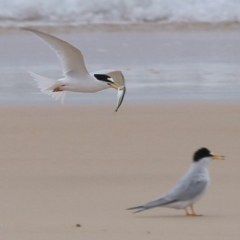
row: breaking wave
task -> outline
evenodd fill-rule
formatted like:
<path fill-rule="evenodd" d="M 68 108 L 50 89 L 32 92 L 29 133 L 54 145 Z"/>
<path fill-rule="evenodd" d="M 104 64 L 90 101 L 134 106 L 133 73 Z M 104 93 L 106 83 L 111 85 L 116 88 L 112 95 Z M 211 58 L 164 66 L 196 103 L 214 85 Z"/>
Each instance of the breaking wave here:
<path fill-rule="evenodd" d="M 75 25 L 89 23 L 132 23 L 153 22 L 160 23 L 164 22 L 171 23 L 205 23 L 240 22 L 240 0 L 216 0 L 212 1 L 208 0 L 86 0 L 51 0 L 47 1 L 43 0 L 9 0 L 7 1 L 0 1 L 0 26 L 43 25 Z"/>

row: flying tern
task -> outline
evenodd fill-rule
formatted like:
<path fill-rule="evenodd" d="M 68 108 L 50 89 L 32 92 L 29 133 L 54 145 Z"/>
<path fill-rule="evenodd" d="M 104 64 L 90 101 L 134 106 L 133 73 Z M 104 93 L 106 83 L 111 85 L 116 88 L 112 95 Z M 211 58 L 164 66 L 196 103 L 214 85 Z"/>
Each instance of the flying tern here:
<path fill-rule="evenodd" d="M 64 102 L 66 91 L 79 92 L 92 93 L 100 91 L 105 89 L 112 88 L 116 89 L 118 91 L 117 98 L 117 106 L 115 111 L 117 111 L 121 105 L 125 95 L 126 89 L 125 84 L 125 80 L 122 72 L 118 70 L 108 69 L 89 73 L 86 68 L 83 57 L 81 51 L 70 44 L 69 43 L 58 38 L 42 32 L 32 29 L 24 28 L 24 30 L 30 31 L 46 43 L 56 54 L 61 61 L 62 69 L 64 77 L 60 79 L 53 79 L 38 75 L 34 73 L 29 72 L 31 76 L 35 79 L 40 90 L 45 94 L 49 95 L 56 100 L 61 99 L 62 104 Z"/>

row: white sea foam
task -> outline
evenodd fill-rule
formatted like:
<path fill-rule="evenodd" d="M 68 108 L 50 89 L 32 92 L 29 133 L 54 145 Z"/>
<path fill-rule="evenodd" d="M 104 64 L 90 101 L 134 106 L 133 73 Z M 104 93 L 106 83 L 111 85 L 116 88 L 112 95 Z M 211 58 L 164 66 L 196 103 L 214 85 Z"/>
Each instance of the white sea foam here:
<path fill-rule="evenodd" d="M 153 22 L 184 22 L 188 23 L 199 22 L 215 23 L 224 22 L 240 22 L 240 0 L 153 0 L 60 0 L 12 0 L 0 0 L 0 26 L 6 26 L 43 25 L 76 25 L 84 23 L 130 23 Z"/>

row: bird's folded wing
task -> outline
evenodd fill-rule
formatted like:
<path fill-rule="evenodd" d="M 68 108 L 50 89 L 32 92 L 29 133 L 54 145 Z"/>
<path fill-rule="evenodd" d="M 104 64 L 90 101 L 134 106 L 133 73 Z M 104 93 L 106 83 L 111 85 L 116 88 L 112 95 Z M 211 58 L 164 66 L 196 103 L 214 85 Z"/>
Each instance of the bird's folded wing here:
<path fill-rule="evenodd" d="M 187 200 L 192 199 L 199 196 L 200 195 L 204 192 L 207 186 L 208 182 L 203 180 L 200 180 L 192 179 L 189 184 L 184 190 L 180 191 L 179 192 L 177 197 L 180 201 L 184 201 Z"/>
<path fill-rule="evenodd" d="M 48 34 L 44 33 L 34 30 L 26 28 L 23 29 L 31 32 L 35 34 L 42 40 L 49 45 L 49 47 L 53 50 L 54 50 L 61 62 L 63 70 L 64 75 L 66 75 L 69 73 L 76 75 L 88 75 L 88 71 L 87 71 L 81 51 L 76 48 L 68 43 Z"/>
<path fill-rule="evenodd" d="M 143 206 L 147 209 L 153 208 L 154 207 L 158 207 L 166 205 L 173 203 L 177 201 L 176 199 L 169 199 L 165 197 L 160 197 L 162 198 L 159 198 L 150 202 L 149 202 L 144 205 Z"/>

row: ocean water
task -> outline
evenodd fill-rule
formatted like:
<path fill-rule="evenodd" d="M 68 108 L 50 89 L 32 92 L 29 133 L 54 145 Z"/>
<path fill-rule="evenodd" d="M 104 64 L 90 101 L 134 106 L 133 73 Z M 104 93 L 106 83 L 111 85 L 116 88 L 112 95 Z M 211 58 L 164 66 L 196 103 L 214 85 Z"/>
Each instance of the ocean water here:
<path fill-rule="evenodd" d="M 87 23 L 131 23 L 154 22 L 160 23 L 164 22 L 187 23 L 203 23 L 240 22 L 240 0 L 153 0 L 60 0 L 33 0 L 0 0 L 0 26 L 5 27 L 11 26 L 42 25 L 77 25 Z"/>
<path fill-rule="evenodd" d="M 89 71 L 93 71 L 110 68 L 122 70 L 126 79 L 127 92 L 123 104 L 134 103 L 178 102 L 207 101 L 240 101 L 240 50 L 239 46 L 240 40 L 240 33 L 237 29 L 229 30 L 224 28 L 215 30 L 153 31 L 119 31 L 85 31 L 73 29 L 72 31 L 54 31 L 52 34 L 72 44 L 81 50 L 84 56 L 86 66 Z M 27 73 L 30 71 L 40 75 L 55 79 L 62 78 L 60 62 L 52 50 L 35 36 L 28 32 L 19 30 L 17 31 L 7 31 L 0 35 L 0 50 L 0 105 L 30 104 L 62 105 L 50 97 L 41 93 L 32 77 Z M 117 94 L 115 90 L 110 89 L 93 94 L 67 92 L 65 104 L 109 104 L 115 107 Z"/>

